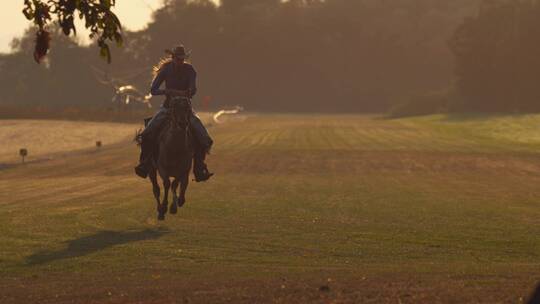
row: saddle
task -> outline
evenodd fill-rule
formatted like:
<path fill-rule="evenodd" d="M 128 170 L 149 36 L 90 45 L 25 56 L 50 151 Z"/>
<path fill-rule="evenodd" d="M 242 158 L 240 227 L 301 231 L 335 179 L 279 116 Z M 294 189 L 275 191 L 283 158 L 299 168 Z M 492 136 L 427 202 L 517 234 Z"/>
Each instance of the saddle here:
<path fill-rule="evenodd" d="M 155 161 L 155 155 L 159 155 L 159 145 L 155 144 L 163 134 L 163 129 L 165 128 L 165 124 L 169 123 L 171 120 L 170 115 L 167 115 L 166 121 L 163 123 L 153 137 L 153 139 L 154 145 L 153 143 L 154 150 L 152 154 L 152 157 Z M 149 124 L 150 122 L 153 118 L 153 116 L 149 116 L 151 117 L 144 118 L 144 127 L 146 128 Z M 192 142 L 196 148 L 199 145 L 195 137 L 192 137 Z M 192 131 L 192 129 L 190 126 L 190 130 Z"/>

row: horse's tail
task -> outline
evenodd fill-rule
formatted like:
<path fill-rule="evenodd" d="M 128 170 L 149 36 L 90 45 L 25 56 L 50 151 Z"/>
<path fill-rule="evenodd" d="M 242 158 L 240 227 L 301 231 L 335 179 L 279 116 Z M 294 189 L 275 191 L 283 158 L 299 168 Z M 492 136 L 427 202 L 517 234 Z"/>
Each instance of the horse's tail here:
<path fill-rule="evenodd" d="M 138 146 L 141 146 L 142 142 L 142 135 L 143 129 L 138 129 L 135 134 L 135 136 L 133 140 Z"/>

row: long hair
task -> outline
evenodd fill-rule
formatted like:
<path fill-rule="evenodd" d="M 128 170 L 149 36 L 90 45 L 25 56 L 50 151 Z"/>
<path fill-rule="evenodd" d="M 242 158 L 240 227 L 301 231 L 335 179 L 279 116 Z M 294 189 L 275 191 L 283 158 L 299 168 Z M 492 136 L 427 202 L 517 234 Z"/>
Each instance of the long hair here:
<path fill-rule="evenodd" d="M 167 57 L 162 57 L 159 61 L 153 68 L 153 72 L 152 75 L 154 79 L 161 70 L 162 70 L 165 65 L 172 62 L 172 58 L 169 56 L 165 56 Z"/>
<path fill-rule="evenodd" d="M 164 66 L 172 62 L 173 60 L 171 56 L 166 56 L 161 58 L 160 58 L 159 62 L 153 67 L 152 74 L 153 78 L 155 78 L 159 72 L 163 69 Z M 184 63 L 190 63 L 190 62 L 187 57 L 184 59 Z"/>

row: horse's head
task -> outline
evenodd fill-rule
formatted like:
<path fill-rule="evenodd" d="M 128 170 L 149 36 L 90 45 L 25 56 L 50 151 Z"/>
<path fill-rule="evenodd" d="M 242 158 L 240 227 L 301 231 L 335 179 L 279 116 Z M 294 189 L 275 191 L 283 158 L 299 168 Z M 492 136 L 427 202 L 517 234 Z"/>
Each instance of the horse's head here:
<path fill-rule="evenodd" d="M 185 129 L 188 127 L 190 119 L 189 119 L 192 112 L 190 101 L 186 98 L 181 98 L 177 97 L 172 99 L 169 104 L 169 108 L 171 113 L 171 117 L 175 128 L 180 128 Z"/>

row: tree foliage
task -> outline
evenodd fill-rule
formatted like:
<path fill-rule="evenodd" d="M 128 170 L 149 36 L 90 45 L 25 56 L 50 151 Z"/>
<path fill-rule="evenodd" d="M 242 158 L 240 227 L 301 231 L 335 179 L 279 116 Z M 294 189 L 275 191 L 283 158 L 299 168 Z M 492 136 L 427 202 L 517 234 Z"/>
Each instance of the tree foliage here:
<path fill-rule="evenodd" d="M 534 0 L 484 0 L 477 16 L 466 19 L 456 30 L 451 40 L 451 48 L 456 58 L 456 66 L 457 86 L 464 99 L 463 109 L 479 111 L 540 111 L 540 87 L 537 82 L 540 77 L 540 8 L 540 1 Z"/>
<path fill-rule="evenodd" d="M 209 0 L 166 0 L 165 5 L 154 13 L 153 20 L 143 31 L 123 33 L 124 48 L 111 48 L 113 63 L 108 65 L 96 58 L 92 48 L 78 47 L 57 38 L 64 35 L 62 27 L 50 31 L 57 44 L 52 48 L 48 57 L 51 67 L 29 68 L 23 60 L 21 45 L 33 41 L 32 31 L 14 43 L 14 53 L 0 58 L 0 88 L 6 88 L 0 98 L 0 102 L 16 103 L 42 101 L 49 104 L 108 104 L 113 90 L 101 84 L 92 74 L 91 66 L 108 71 L 110 75 L 147 91 L 151 78 L 151 68 L 165 55 L 163 50 L 182 42 L 192 53 L 191 60 L 198 72 L 200 90 L 197 98 L 204 97 L 212 108 L 241 104 L 247 109 L 257 111 L 315 111 L 319 112 L 384 111 L 407 96 L 415 96 L 427 91 L 444 91 L 453 81 L 454 58 L 448 47 L 448 40 L 465 16 L 473 14 L 477 8 L 477 0 L 408 0 L 392 1 L 370 0 L 223 0 L 221 7 Z M 34 79 L 36 73 L 47 75 L 47 85 Z M 85 75 L 75 81 L 73 75 Z"/>
<path fill-rule="evenodd" d="M 384 111 L 402 96 L 425 91 L 444 89 L 453 79 L 453 63 L 447 42 L 453 31 L 462 19 L 476 9 L 476 1 L 464 0 L 409 0 L 391 1 L 369 0 L 296 0 L 290 1 L 268 0 L 225 0 L 220 7 L 207 0 L 168 0 L 167 6 L 157 11 L 152 22 L 146 30 L 135 34 L 132 38 L 137 41 L 129 50 L 140 55 L 142 65 L 151 65 L 167 45 L 182 42 L 193 50 L 193 62 L 198 67 L 202 85 L 208 93 L 223 103 L 234 104 L 239 103 L 258 110 L 287 111 Z"/>
<path fill-rule="evenodd" d="M 24 0 L 24 6 L 23 13 L 27 19 L 33 22 L 38 28 L 36 35 L 34 58 L 37 62 L 41 61 L 47 53 L 50 47 L 49 45 L 51 37 L 48 27 L 51 22 L 55 21 L 62 30 L 64 35 L 69 36 L 71 33 L 76 34 L 76 28 L 74 23 L 76 18 L 83 20 L 86 28 L 90 30 L 90 38 L 97 37 L 97 44 L 100 49 L 100 55 L 111 62 L 111 52 L 107 41 L 113 41 L 119 44 L 123 42 L 121 24 L 118 18 L 111 10 L 115 4 L 115 0 Z"/>

